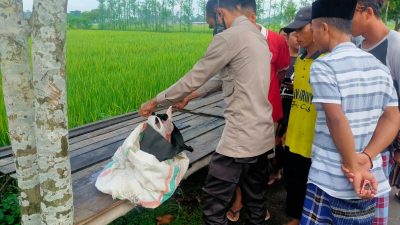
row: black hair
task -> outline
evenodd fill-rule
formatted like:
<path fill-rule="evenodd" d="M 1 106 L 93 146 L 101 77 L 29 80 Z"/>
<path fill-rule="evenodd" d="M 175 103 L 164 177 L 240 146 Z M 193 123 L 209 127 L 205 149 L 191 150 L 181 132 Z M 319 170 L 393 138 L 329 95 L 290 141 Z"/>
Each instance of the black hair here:
<path fill-rule="evenodd" d="M 238 0 L 219 0 L 219 7 L 222 8 L 228 9 L 230 11 L 235 11 L 239 9 L 238 6 L 240 5 L 240 1 Z"/>
<path fill-rule="evenodd" d="M 341 31 L 347 34 L 351 34 L 352 32 L 352 24 L 351 20 L 347 20 L 342 18 L 330 17 L 320 17 L 322 18 L 317 18 L 321 21 L 326 23 L 331 26 L 332 26 Z"/>
<path fill-rule="evenodd" d="M 220 8 L 224 8 L 229 10 L 230 11 L 234 11 L 238 10 L 238 6 L 240 5 L 240 1 L 238 0 L 208 0 L 207 4 L 206 5 L 206 11 L 207 17 L 212 16 L 214 13 L 215 15 L 215 9 L 219 7 Z"/>
<path fill-rule="evenodd" d="M 257 11 L 257 7 L 256 2 L 255 0 L 239 0 L 240 4 L 242 9 L 247 9 L 252 10 L 256 15 Z"/>
<path fill-rule="evenodd" d="M 207 4 L 206 5 L 206 17 L 213 17 L 215 13 L 215 10 L 217 6 L 217 0 L 208 0 Z"/>
<path fill-rule="evenodd" d="M 381 18 L 382 14 L 382 8 L 384 4 L 384 0 L 357 0 L 358 4 L 363 8 L 363 11 L 367 9 L 368 7 L 372 8 L 372 9 L 374 13 L 377 18 Z"/>

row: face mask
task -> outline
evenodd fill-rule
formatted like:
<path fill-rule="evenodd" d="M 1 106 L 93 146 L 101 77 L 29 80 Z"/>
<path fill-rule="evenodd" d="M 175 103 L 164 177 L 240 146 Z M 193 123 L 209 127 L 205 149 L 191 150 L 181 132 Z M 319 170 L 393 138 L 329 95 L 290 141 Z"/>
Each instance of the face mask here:
<path fill-rule="evenodd" d="M 217 13 L 215 13 L 214 20 L 214 28 L 213 35 L 215 35 L 222 32 L 226 29 L 224 18 L 222 16 L 222 24 L 219 24 L 218 22 L 218 18 Z"/>

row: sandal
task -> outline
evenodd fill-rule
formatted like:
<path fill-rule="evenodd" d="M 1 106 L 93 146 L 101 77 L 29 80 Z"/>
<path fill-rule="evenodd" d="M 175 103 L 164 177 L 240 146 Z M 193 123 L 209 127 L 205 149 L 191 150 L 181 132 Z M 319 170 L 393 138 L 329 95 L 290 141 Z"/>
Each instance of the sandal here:
<path fill-rule="evenodd" d="M 237 222 L 239 220 L 240 216 L 240 212 L 242 208 L 242 206 L 237 210 L 233 210 L 233 208 L 230 208 L 227 213 L 226 216 L 229 221 L 233 222 Z"/>
<path fill-rule="evenodd" d="M 271 217 L 270 212 L 267 210 L 266 209 L 266 214 L 265 221 L 268 221 Z"/>

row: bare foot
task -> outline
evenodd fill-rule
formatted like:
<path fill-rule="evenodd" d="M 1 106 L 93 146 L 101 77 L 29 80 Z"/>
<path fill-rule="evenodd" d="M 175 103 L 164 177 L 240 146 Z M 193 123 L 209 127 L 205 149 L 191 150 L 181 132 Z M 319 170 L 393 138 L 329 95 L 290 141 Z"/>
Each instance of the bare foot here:
<path fill-rule="evenodd" d="M 240 210 L 241 210 L 243 206 L 241 205 L 238 207 L 234 205 L 232 205 L 232 206 L 228 211 L 226 215 L 228 219 L 229 220 L 233 222 L 235 222 L 239 220 L 240 216 Z"/>

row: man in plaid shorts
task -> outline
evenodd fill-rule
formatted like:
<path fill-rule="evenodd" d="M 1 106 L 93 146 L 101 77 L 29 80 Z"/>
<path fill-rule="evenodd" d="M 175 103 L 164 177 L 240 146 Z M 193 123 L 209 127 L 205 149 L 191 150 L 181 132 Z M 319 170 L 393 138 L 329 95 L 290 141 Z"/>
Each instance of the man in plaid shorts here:
<path fill-rule="evenodd" d="M 388 68 L 372 55 L 359 49 L 350 41 L 351 35 L 351 22 L 358 0 L 318 0 L 313 3 L 312 10 L 312 25 L 314 40 L 319 49 L 330 53 L 316 60 L 311 67 L 311 83 L 314 93 L 314 103 L 318 114 L 315 129 L 315 136 L 312 148 L 312 161 L 301 223 L 305 225 L 312 224 L 372 224 L 375 213 L 376 201 L 375 196 L 379 197 L 390 191 L 390 187 L 382 168 L 382 158 L 380 154 L 393 140 L 399 129 L 400 117 L 397 94 Z"/>

